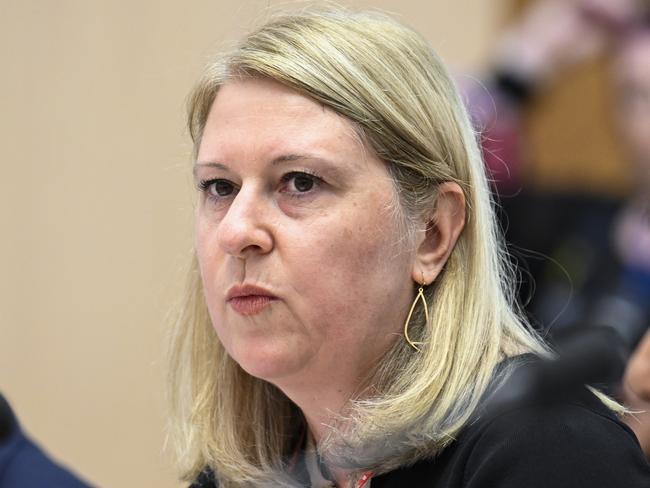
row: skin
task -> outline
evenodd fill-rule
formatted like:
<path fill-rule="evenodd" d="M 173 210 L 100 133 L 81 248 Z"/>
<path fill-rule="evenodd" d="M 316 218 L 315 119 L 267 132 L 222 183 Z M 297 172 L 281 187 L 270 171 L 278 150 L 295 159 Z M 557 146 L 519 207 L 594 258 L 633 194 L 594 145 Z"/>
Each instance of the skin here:
<path fill-rule="evenodd" d="M 403 230 L 395 215 L 396 192 L 385 164 L 358 140 L 351 123 L 318 103 L 271 80 L 231 81 L 221 88 L 210 111 L 198 153 L 195 175 L 201 193 L 196 211 L 196 249 L 208 308 L 216 333 L 230 356 L 249 374 L 273 383 L 302 409 L 314 439 L 320 440 L 329 421 L 359 389 L 363 378 L 395 340 L 401 340 L 403 322 L 414 297 L 414 281 L 431 283 L 440 271 L 465 223 L 463 191 L 453 183 L 442 184 L 437 208 L 429 217 L 437 223 L 417 232 L 415 242 L 404 243 Z M 263 287 L 278 298 L 256 314 L 244 315 L 235 311 L 225 296 L 232 286 L 244 283 Z M 345 474 L 335 473 L 338 482 L 344 483 Z"/>
<path fill-rule="evenodd" d="M 646 334 L 630 359 L 624 377 L 622 393 L 627 405 L 634 413 L 626 415 L 624 419 L 628 426 L 634 431 L 647 458 L 650 459 L 650 406 L 650 331 Z"/>

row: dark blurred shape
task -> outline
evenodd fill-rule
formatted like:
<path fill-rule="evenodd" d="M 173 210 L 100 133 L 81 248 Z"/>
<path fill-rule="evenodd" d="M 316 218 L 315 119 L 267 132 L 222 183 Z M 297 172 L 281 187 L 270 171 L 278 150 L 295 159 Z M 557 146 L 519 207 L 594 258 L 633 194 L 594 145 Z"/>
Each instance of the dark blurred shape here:
<path fill-rule="evenodd" d="M 82 481 L 68 470 L 52 460 L 30 439 L 23 433 L 12 411 L 5 398 L 0 393 L 0 488 L 88 488 L 92 486 Z"/>
<path fill-rule="evenodd" d="M 8 439 L 12 432 L 14 424 L 13 415 L 9 406 L 5 398 L 0 394 L 0 447 Z"/>
<path fill-rule="evenodd" d="M 589 385 L 609 394 L 614 391 L 622 379 L 629 356 L 639 340 L 640 323 L 631 328 L 627 322 L 623 327 L 608 325 L 578 325 L 565 329 L 561 335 L 556 338 L 557 358 L 553 359 L 530 358 L 519 365 L 505 381 L 489 397 L 482 410 L 482 415 L 489 418 L 510 410 L 524 407 L 551 408 L 571 402 L 584 395 L 585 385 Z"/>

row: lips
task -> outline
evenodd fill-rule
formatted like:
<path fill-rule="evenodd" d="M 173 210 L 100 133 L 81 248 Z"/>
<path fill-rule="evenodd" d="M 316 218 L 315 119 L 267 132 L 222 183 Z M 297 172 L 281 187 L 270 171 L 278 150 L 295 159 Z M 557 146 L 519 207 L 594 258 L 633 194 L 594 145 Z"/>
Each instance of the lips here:
<path fill-rule="evenodd" d="M 242 315 L 252 315 L 257 314 L 277 300 L 279 298 L 263 288 L 252 285 L 235 285 L 229 289 L 226 295 L 226 302 L 232 307 L 234 311 Z"/>

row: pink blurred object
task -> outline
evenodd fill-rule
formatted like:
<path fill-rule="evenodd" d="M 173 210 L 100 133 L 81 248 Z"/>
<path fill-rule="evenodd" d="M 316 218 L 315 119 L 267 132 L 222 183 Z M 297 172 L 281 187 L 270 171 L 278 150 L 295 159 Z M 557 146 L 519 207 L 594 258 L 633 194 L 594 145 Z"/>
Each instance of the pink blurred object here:
<path fill-rule="evenodd" d="M 650 272 L 650 205 L 646 204 L 645 205 L 632 203 L 623 211 L 619 219 L 615 228 L 615 239 L 617 251 L 621 260 L 628 266 L 643 269 Z"/>
<path fill-rule="evenodd" d="M 480 137 L 480 143 L 488 177 L 493 187 L 499 194 L 510 195 L 520 191 L 522 183 L 521 179 L 522 141 L 523 136 L 519 106 L 517 102 L 503 92 L 492 83 L 485 85 L 474 79 L 467 77 L 462 77 L 457 80 L 464 95 L 466 105 L 470 113 L 474 126 Z"/>
<path fill-rule="evenodd" d="M 642 2 L 638 0 L 579 0 L 578 6 L 583 16 L 588 20 L 599 24 L 603 27 L 617 33 L 624 31 L 638 20 L 644 9 L 644 5 L 647 9 L 647 2 Z"/>

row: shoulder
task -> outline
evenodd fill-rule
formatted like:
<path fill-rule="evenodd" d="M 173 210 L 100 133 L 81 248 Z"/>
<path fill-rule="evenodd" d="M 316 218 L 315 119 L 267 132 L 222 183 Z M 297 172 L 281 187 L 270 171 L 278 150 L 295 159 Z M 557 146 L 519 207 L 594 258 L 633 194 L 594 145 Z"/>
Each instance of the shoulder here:
<path fill-rule="evenodd" d="M 0 393 L 0 486 L 18 488 L 24 487 L 45 486 L 52 488 L 88 488 L 89 486 L 70 471 L 54 461 L 29 438 L 25 435 L 20 427 L 16 418 L 4 397 Z"/>
<path fill-rule="evenodd" d="M 457 488 L 583 488 L 640 488 L 650 486 L 650 466 L 644 457 L 633 433 L 589 391 L 585 390 L 579 400 L 550 409 L 523 407 L 502 412 L 488 419 L 480 419 L 466 426 L 457 439 L 435 458 L 404 467 L 373 479 L 373 488 L 396 488 L 405 486 Z"/>
<path fill-rule="evenodd" d="M 472 487 L 496 486 L 511 487 L 519 486 L 594 487 L 613 488 L 623 486 L 631 488 L 650 486 L 650 467 L 644 457 L 632 431 L 626 426 L 590 392 L 586 390 L 578 400 L 548 409 L 527 407 L 506 412 L 488 421 L 470 426 L 459 441 L 457 447 L 464 455 L 463 486 Z"/>

